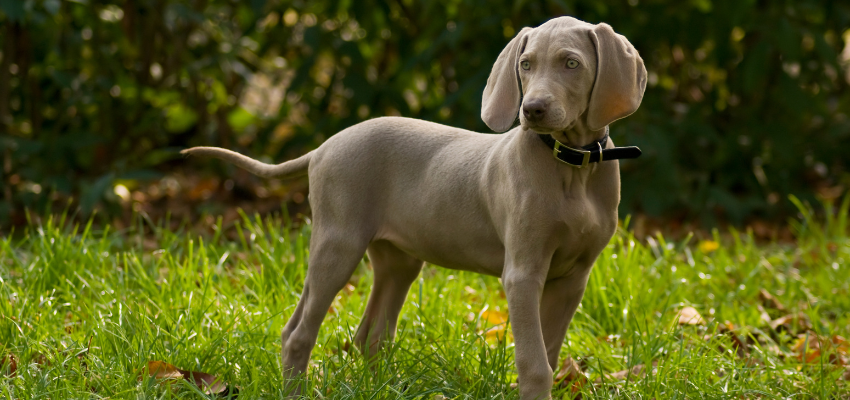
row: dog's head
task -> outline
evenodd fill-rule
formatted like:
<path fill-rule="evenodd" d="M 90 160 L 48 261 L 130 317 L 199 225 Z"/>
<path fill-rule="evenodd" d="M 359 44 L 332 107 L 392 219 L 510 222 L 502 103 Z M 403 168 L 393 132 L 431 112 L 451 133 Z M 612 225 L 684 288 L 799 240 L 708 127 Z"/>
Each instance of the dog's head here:
<path fill-rule="evenodd" d="M 483 94 L 481 118 L 494 131 L 503 132 L 511 128 L 518 114 L 522 127 L 542 133 L 555 133 L 579 127 L 597 131 L 614 121 L 632 114 L 640 105 L 646 85 L 646 69 L 637 51 L 624 36 L 617 34 L 608 24 L 593 25 L 568 16 L 551 20 L 536 28 L 523 28 L 501 53 L 494 65 Z"/>

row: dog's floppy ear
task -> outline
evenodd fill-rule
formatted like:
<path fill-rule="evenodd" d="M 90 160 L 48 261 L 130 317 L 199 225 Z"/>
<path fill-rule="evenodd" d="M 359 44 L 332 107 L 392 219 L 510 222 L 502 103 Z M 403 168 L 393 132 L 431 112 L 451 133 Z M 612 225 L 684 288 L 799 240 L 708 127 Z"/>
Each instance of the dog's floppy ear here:
<path fill-rule="evenodd" d="M 527 41 L 527 34 L 533 29 L 526 27 L 521 30 L 508 44 L 502 51 L 494 64 L 483 93 L 481 116 L 482 120 L 495 132 L 503 132 L 509 130 L 517 117 L 520 105 L 521 96 L 517 73 L 517 60 Z"/>
<path fill-rule="evenodd" d="M 597 73 L 589 104 L 587 119 L 588 127 L 592 130 L 599 130 L 619 119 L 626 117 L 637 110 L 641 102 L 646 86 L 647 73 L 642 59 L 637 51 L 625 37 L 616 33 L 610 26 L 604 23 L 600 23 L 588 33 L 596 48 L 597 58 Z"/>

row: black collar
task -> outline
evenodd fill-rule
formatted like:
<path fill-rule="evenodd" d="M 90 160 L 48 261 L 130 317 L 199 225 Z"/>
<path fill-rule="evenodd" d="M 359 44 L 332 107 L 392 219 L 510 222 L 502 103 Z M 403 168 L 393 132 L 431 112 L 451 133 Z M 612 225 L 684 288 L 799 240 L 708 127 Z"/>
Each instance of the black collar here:
<path fill-rule="evenodd" d="M 575 167 L 580 168 L 587 166 L 590 163 L 620 159 L 630 159 L 640 157 L 641 151 L 637 146 L 621 147 L 615 147 L 610 149 L 606 149 L 607 142 L 609 136 L 606 127 L 606 133 L 603 138 L 588 145 L 577 148 L 573 148 L 563 144 L 548 134 L 538 134 L 541 140 L 551 149 L 553 149 L 553 156 L 560 161 Z"/>

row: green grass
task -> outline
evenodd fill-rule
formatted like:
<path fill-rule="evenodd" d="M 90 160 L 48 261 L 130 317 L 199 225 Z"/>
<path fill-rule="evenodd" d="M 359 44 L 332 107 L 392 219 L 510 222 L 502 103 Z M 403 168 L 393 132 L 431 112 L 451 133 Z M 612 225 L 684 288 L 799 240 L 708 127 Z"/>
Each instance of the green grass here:
<path fill-rule="evenodd" d="M 0 357 L 11 354 L 17 359 L 17 373 L 0 373 L 0 397 L 21 399 L 110 398 L 202 398 L 200 392 L 184 381 L 159 382 L 142 373 L 147 361 L 161 360 L 185 369 L 212 373 L 238 389 L 240 398 L 282 398 L 279 332 L 294 308 L 305 274 L 310 224 L 294 227 L 280 218 L 245 217 L 233 226 L 214 225 L 210 235 L 172 231 L 139 218 L 138 225 L 121 232 L 73 225 L 60 215 L 0 240 Z M 828 346 L 800 361 L 801 343 L 811 349 L 820 337 L 850 334 L 850 239 L 847 234 L 847 202 L 827 219 L 817 219 L 802 204 L 803 218 L 792 223 L 797 243 L 756 245 L 751 235 L 732 230 L 711 240 L 670 242 L 660 236 L 639 242 L 629 231 L 619 231 L 595 264 L 585 295 L 561 353 L 577 359 L 589 381 L 579 387 L 584 398 L 847 398 L 850 394 L 840 361 L 848 349 Z M 411 290 L 400 321 L 397 342 L 371 366 L 356 351 L 346 352 L 368 296 L 372 274 L 365 259 L 346 290 L 339 294 L 322 328 L 309 373 L 309 398 L 406 399 L 447 397 L 472 399 L 517 398 L 512 338 L 494 334 L 504 327 L 492 326 L 508 310 L 498 279 L 428 266 Z M 678 325 L 676 315 L 683 306 L 694 306 L 708 322 L 702 326 Z M 618 380 L 606 375 L 640 364 L 653 365 L 649 374 Z M 785 312 L 762 304 L 760 289 L 768 290 L 786 306 Z M 763 314 L 773 320 L 794 312 L 801 315 L 782 328 L 772 329 Z M 575 394 L 561 387 L 552 394 L 557 398 L 571 398 Z M 746 346 L 736 353 L 733 335 Z M 733 325 L 732 334 L 721 330 L 727 321 Z"/>

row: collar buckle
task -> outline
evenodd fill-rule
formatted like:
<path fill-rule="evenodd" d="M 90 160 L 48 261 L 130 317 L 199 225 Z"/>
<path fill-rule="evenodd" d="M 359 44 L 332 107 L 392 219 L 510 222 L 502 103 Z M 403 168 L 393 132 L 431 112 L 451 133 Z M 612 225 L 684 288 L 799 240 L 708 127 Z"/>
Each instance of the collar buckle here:
<path fill-rule="evenodd" d="M 564 163 L 579 169 L 587 166 L 589 162 L 590 158 L 591 151 L 580 149 L 573 148 L 568 146 L 553 138 L 555 140 L 555 144 L 553 152 L 554 157 L 560 161 Z M 570 163 L 563 160 L 558 156 L 562 151 L 562 149 L 574 154 L 582 155 L 582 163 L 579 165 Z"/>

